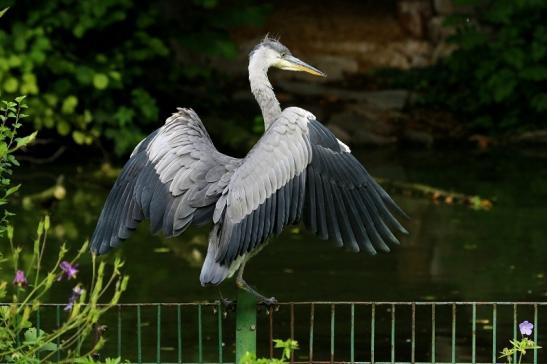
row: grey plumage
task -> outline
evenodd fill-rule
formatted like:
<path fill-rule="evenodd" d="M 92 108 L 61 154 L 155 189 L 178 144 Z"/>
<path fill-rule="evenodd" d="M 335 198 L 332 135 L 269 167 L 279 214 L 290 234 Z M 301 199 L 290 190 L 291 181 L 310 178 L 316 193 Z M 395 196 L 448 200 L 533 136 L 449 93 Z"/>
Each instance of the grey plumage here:
<path fill-rule="evenodd" d="M 138 223 L 145 218 L 149 219 L 151 231 L 155 233 L 162 231 L 166 236 L 175 236 L 181 233 L 192 223 L 198 224 L 211 221 L 214 205 L 229 180 L 223 176 L 232 174 L 241 160 L 221 154 L 217 151 L 198 116 L 190 109 L 178 109 L 166 122 L 164 126 L 151 134 L 137 146 L 123 169 L 107 199 L 91 241 L 91 251 L 102 254 L 119 245 L 120 241 L 129 237 L 130 231 L 135 229 Z"/>
<path fill-rule="evenodd" d="M 91 241 L 91 250 L 101 255 L 127 238 L 141 220 L 149 218 L 151 231 L 169 236 L 180 235 L 189 225 L 212 223 L 207 254 L 200 276 L 202 285 L 218 284 L 231 275 L 253 255 L 263 248 L 269 238 L 280 233 L 285 226 L 303 221 L 308 229 L 322 239 L 330 239 L 352 251 L 365 251 L 373 255 L 378 251 L 390 251 L 390 245 L 399 243 L 392 230 L 407 233 L 391 211 L 404 214 L 391 198 L 373 179 L 351 153 L 348 147 L 342 143 L 310 113 L 300 108 L 292 107 L 281 110 L 266 75 L 268 67 L 273 66 L 295 71 L 283 58 L 286 53 L 292 62 L 294 58 L 286 48 L 278 42 L 268 38 L 252 50 L 249 68 L 251 88 L 264 115 L 266 129 L 264 135 L 243 159 L 232 158 L 217 151 L 197 114 L 192 109 L 180 109 L 167 120 L 164 126 L 152 133 L 137 146 L 123 169 L 107 199 Z M 298 70 L 309 68 L 313 74 L 318 74 L 318 70 L 296 59 Z"/>

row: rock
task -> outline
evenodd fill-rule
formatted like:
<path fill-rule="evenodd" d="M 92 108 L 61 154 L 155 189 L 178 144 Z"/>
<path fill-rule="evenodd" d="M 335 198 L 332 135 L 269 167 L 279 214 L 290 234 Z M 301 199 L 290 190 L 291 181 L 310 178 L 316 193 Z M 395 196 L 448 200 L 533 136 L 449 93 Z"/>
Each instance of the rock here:
<path fill-rule="evenodd" d="M 393 45 L 396 50 L 406 57 L 408 65 L 405 69 L 417 66 L 423 67 L 425 63 L 430 64 L 430 61 L 433 49 L 431 44 L 429 42 L 409 39 L 409 40 Z"/>
<path fill-rule="evenodd" d="M 316 47 L 314 44 L 312 48 L 318 52 L 311 56 L 319 60 L 324 59 L 332 66 L 340 65 L 349 73 L 362 73 L 377 68 L 393 67 L 403 69 L 407 69 L 417 65 L 422 66 L 424 62 L 429 63 L 433 49 L 432 45 L 428 41 L 407 38 L 386 43 L 381 42 L 363 41 L 321 42 L 322 48 Z M 335 72 L 335 76 L 340 75 Z"/>
<path fill-rule="evenodd" d="M 327 74 L 328 80 L 340 80 L 344 79 L 346 74 L 356 74 L 359 70 L 359 65 L 357 61 L 354 57 L 350 57 L 341 55 L 318 55 L 310 58 L 309 62 L 322 71 Z"/>
<path fill-rule="evenodd" d="M 435 48 L 433 52 L 432 61 L 434 63 L 438 62 L 439 60 L 447 57 L 451 55 L 457 48 L 456 44 L 452 44 L 445 42 L 440 42 Z"/>
<path fill-rule="evenodd" d="M 400 0 L 397 4 L 397 13 L 400 25 L 411 35 L 414 37 L 423 38 L 427 35 L 427 26 L 433 14 L 433 10 L 430 1 L 418 0 Z"/>
<path fill-rule="evenodd" d="M 541 144 L 547 144 L 547 130 L 539 130 L 537 131 L 525 132 L 518 135 L 511 140 L 514 142 L 520 143 Z"/>
<path fill-rule="evenodd" d="M 433 1 L 434 7 L 434 9 L 437 14 L 444 15 L 450 15 L 454 13 L 455 11 L 455 7 L 452 0 L 435 0 Z"/>
<path fill-rule="evenodd" d="M 349 136 L 348 141 L 354 145 L 372 145 L 379 146 L 397 143 L 397 128 L 396 123 L 400 116 L 398 112 L 379 109 L 364 103 L 350 105 L 341 112 L 331 116 L 329 122 L 329 127 L 337 131 L 338 135 L 345 136 Z"/>
<path fill-rule="evenodd" d="M 330 123 L 328 124 L 329 128 L 337 138 L 346 143 L 353 143 L 353 140 L 351 134 L 346 130 L 336 124 Z"/>
<path fill-rule="evenodd" d="M 417 144 L 422 145 L 427 147 L 431 147 L 434 143 L 434 136 L 430 133 L 426 131 L 420 130 L 406 129 L 403 133 L 401 137 L 402 140 L 413 144 Z"/>
<path fill-rule="evenodd" d="M 458 13 L 459 14 L 465 14 L 473 12 L 473 6 L 469 5 L 455 4 L 453 0 L 434 0 L 433 2 L 434 6 L 433 7 L 436 14 L 443 15 L 450 15 Z"/>
<path fill-rule="evenodd" d="M 326 97 L 333 101 L 341 101 L 345 103 L 353 102 L 357 101 L 357 105 L 361 105 L 369 109 L 390 110 L 402 110 L 407 104 L 410 99 L 410 91 L 399 89 L 375 91 L 356 91 L 338 88 L 332 86 L 314 83 L 283 79 L 276 79 L 274 82 L 278 89 L 294 95 L 302 95 L 312 97 Z"/>
<path fill-rule="evenodd" d="M 429 39 L 436 44 L 441 42 L 447 39 L 447 38 L 455 33 L 455 28 L 444 25 L 446 17 L 442 16 L 436 16 L 431 18 L 428 24 L 428 29 Z"/>
<path fill-rule="evenodd" d="M 369 105 L 375 108 L 383 110 L 402 110 L 406 104 L 409 97 L 409 91 L 405 90 L 384 90 L 382 91 L 363 92 L 362 97 Z"/>

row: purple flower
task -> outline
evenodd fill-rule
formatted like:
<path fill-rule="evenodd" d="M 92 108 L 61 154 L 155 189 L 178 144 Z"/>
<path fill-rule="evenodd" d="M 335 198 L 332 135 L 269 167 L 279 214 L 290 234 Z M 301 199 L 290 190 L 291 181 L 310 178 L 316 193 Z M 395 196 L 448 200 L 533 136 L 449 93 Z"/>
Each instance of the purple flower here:
<path fill-rule="evenodd" d="M 17 270 L 15 276 L 15 277 L 12 283 L 17 286 L 20 287 L 26 287 L 28 284 L 24 271 L 20 270 Z"/>
<path fill-rule="evenodd" d="M 522 335 L 530 336 L 532 333 L 534 326 L 533 324 L 527 321 L 523 321 L 523 322 L 519 324 L 519 328 Z"/>
<path fill-rule="evenodd" d="M 69 279 L 76 278 L 77 272 L 78 274 L 77 264 L 73 265 L 70 262 L 66 261 L 62 261 L 59 266 L 63 272 L 60 274 L 57 280 L 61 280 L 63 276 L 63 274 L 66 274 L 67 279 Z"/>
<path fill-rule="evenodd" d="M 67 305 L 65 306 L 64 310 L 66 311 L 70 311 L 73 307 L 73 306 L 79 299 L 81 295 L 83 290 L 81 288 L 79 284 L 73 288 L 71 296 L 69 297 L 69 301 Z"/>

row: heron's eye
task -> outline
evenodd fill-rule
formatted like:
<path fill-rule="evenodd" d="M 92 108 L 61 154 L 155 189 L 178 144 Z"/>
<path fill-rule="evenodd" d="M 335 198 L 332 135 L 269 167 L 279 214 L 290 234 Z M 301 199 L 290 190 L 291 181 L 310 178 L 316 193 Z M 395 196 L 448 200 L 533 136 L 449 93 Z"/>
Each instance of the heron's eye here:
<path fill-rule="evenodd" d="M 281 55 L 282 58 L 286 56 L 286 52 L 282 52 Z"/>

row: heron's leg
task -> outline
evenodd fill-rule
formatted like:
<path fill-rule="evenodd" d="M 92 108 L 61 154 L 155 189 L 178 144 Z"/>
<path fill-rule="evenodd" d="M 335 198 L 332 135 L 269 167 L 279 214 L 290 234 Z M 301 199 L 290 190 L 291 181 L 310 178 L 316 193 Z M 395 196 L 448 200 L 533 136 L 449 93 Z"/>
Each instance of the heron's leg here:
<path fill-rule="evenodd" d="M 277 300 L 273 297 L 268 298 L 259 293 L 248 284 L 243 278 L 243 274 L 246 262 L 247 261 L 243 261 L 238 271 L 236 279 L 236 284 L 238 288 L 243 289 L 252 294 L 257 298 L 259 302 L 267 305 L 268 306 L 277 305 Z"/>
<path fill-rule="evenodd" d="M 219 295 L 220 301 L 225 308 L 225 309 L 229 309 L 233 310 L 235 307 L 235 301 L 233 300 L 228 299 L 224 297 L 219 286 L 217 286 L 217 290 Z"/>

